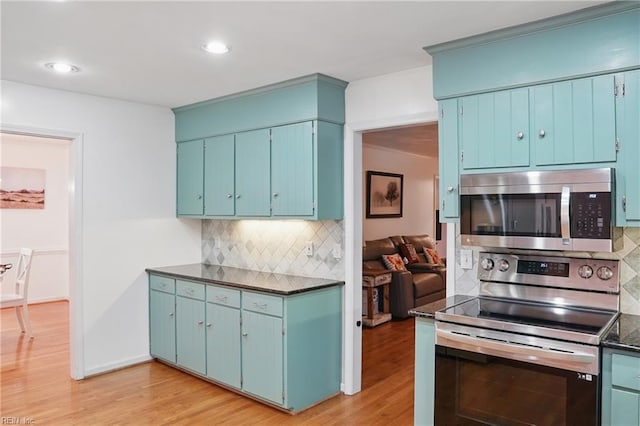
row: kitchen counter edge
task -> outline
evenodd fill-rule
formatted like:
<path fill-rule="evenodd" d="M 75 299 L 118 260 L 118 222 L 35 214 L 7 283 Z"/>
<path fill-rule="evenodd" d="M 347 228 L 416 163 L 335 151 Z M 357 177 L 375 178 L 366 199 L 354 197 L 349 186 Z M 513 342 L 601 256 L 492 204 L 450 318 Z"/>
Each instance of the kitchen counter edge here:
<path fill-rule="evenodd" d="M 199 282 L 209 285 L 220 285 L 245 290 L 250 290 L 287 296 L 330 287 L 344 285 L 344 281 L 331 279 L 264 272 L 240 268 L 203 264 L 188 264 L 163 267 L 151 267 L 145 269 L 146 273 L 166 276 L 178 279 L 182 279 Z"/>
<path fill-rule="evenodd" d="M 413 308 L 408 312 L 412 317 L 428 318 L 434 319 L 436 312 L 446 309 L 467 301 L 476 297 L 477 296 L 455 295 L 432 302 L 428 304 Z"/>
<path fill-rule="evenodd" d="M 637 315 L 621 313 L 616 321 L 612 326 L 603 339 L 601 343 L 602 347 L 634 352 L 640 354 L 640 315 Z"/>

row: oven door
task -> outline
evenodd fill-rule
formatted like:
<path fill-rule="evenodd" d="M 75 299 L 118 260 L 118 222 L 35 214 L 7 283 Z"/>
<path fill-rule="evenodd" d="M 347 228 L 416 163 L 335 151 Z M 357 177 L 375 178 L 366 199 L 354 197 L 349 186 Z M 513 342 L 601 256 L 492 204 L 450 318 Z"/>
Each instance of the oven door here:
<path fill-rule="evenodd" d="M 527 336 L 517 336 L 509 341 L 502 340 L 508 333 L 498 332 L 497 337 L 479 337 L 462 332 L 438 329 L 436 338 L 435 377 L 435 425 L 597 425 L 599 421 L 598 375 L 593 373 L 592 363 L 598 364 L 597 346 L 594 353 L 585 352 L 578 346 L 575 350 L 545 347 L 545 343 L 529 346 L 517 340 Z M 565 359 L 571 364 L 582 363 L 589 372 L 575 371 L 554 366 L 536 364 L 542 358 L 550 358 L 542 363 L 558 365 Z M 509 346 L 514 348 L 512 356 Z M 476 333 L 483 334 L 479 328 Z M 461 327 L 468 330 L 473 327 Z"/>

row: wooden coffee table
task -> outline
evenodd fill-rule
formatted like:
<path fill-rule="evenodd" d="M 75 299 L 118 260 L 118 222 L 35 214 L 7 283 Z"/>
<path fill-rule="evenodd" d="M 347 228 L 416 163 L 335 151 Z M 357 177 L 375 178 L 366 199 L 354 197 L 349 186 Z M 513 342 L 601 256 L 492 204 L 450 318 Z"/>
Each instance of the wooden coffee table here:
<path fill-rule="evenodd" d="M 389 311 L 389 287 L 392 277 L 391 271 L 385 270 L 363 270 L 363 278 L 362 287 L 366 289 L 367 301 L 367 315 L 363 319 L 363 324 L 368 327 L 373 327 L 391 320 L 391 314 Z M 382 299 L 383 303 L 383 307 L 382 312 L 375 313 L 374 307 L 375 303 L 374 298 L 374 289 L 378 287 L 378 297 Z"/>

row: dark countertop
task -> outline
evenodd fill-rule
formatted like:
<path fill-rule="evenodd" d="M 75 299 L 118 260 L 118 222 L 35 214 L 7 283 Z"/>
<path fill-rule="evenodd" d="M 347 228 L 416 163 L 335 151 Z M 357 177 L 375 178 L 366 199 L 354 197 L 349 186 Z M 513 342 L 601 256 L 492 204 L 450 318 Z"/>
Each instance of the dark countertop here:
<path fill-rule="evenodd" d="M 476 297 L 476 296 L 459 295 L 455 295 L 418 307 L 417 307 L 409 311 L 409 315 L 416 317 L 430 318 L 434 318 L 436 311 L 442 310 L 456 305 L 467 301 Z"/>
<path fill-rule="evenodd" d="M 623 312 L 602 340 L 602 346 L 615 349 L 627 350 L 640 353 L 640 315 L 625 314 Z"/>
<path fill-rule="evenodd" d="M 188 264 L 172 266 L 147 268 L 145 272 L 168 276 L 175 278 L 199 281 L 204 283 L 217 284 L 244 289 L 266 292 L 284 295 L 289 295 L 344 284 L 344 282 L 333 279 L 315 278 L 264 272 L 217 265 L 199 264 Z"/>

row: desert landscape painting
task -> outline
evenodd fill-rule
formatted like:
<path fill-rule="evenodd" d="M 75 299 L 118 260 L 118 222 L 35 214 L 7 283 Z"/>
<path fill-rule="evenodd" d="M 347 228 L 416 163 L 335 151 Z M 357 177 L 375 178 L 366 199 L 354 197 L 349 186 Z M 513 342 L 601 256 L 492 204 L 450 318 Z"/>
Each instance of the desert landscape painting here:
<path fill-rule="evenodd" d="M 43 169 L 8 167 L 0 167 L 0 208 L 5 209 L 44 209 L 45 201 L 45 170 Z"/>

